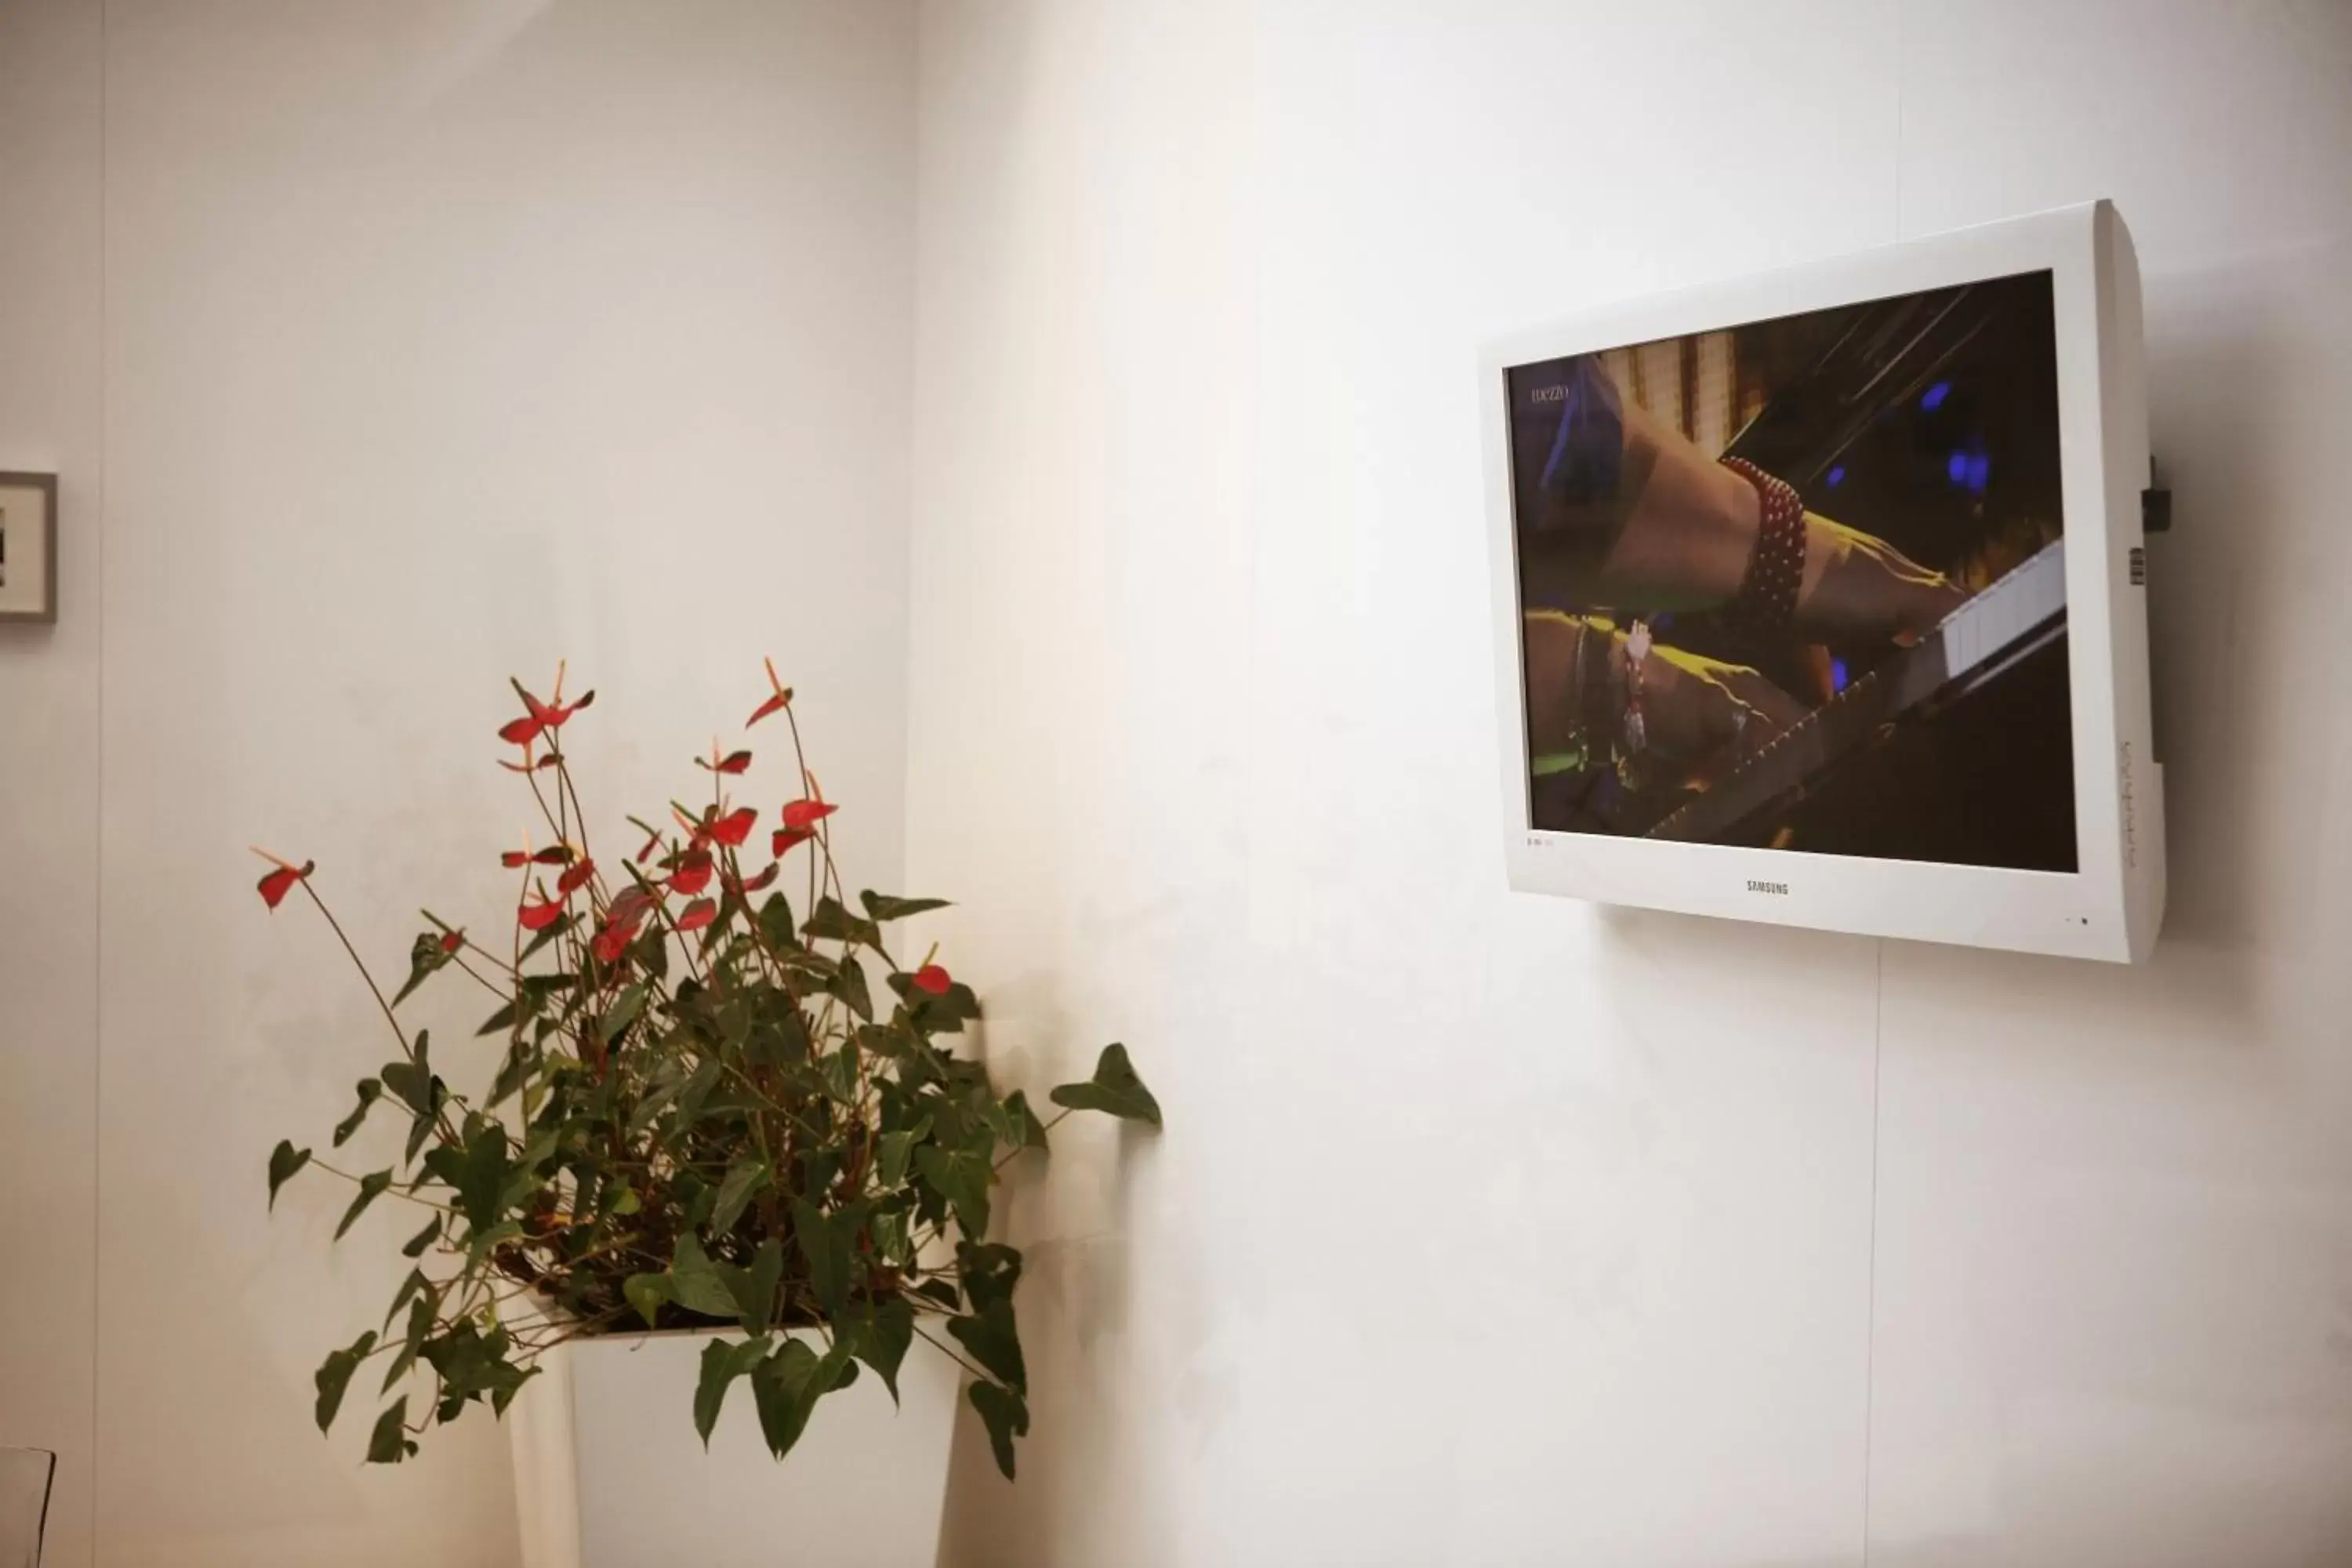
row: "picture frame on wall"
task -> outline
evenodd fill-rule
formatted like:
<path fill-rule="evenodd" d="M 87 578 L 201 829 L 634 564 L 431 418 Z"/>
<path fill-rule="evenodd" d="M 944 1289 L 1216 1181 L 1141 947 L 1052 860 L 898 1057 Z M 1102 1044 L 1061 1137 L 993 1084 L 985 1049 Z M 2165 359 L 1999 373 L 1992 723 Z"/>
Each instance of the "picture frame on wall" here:
<path fill-rule="evenodd" d="M 0 472 L 0 622 L 54 623 L 57 618 L 58 579 L 58 485 L 55 474 Z"/>

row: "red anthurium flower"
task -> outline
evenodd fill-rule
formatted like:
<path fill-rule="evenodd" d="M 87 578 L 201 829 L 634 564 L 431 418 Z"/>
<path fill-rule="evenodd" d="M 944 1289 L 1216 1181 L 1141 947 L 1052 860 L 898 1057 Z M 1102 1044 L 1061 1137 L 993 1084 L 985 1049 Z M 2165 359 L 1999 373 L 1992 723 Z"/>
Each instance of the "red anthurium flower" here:
<path fill-rule="evenodd" d="M 719 774 L 740 775 L 747 771 L 752 760 L 752 753 L 747 750 L 737 750 L 721 757 L 714 744 L 711 761 L 696 758 L 697 765 Z"/>
<path fill-rule="evenodd" d="M 510 681 L 527 709 L 526 716 L 510 721 L 499 731 L 501 738 L 519 744 L 527 744 L 541 734 L 559 729 L 573 713 L 593 702 L 593 689 L 572 704 L 562 703 L 562 688 L 566 666 L 560 662 L 553 703 L 543 702 L 518 682 Z"/>
<path fill-rule="evenodd" d="M 837 811 L 837 805 L 818 799 L 802 799 L 787 804 L 783 808 L 782 820 L 788 829 L 810 829 L 815 824 Z"/>
<path fill-rule="evenodd" d="M 273 862 L 274 868 L 258 880 L 257 889 L 269 909 L 275 910 L 297 884 L 309 877 L 315 868 L 315 862 L 308 861 L 298 867 L 267 852 L 256 849 L 256 853 Z"/>
<path fill-rule="evenodd" d="M 541 731 L 551 731 L 562 727 L 572 714 L 593 703 L 594 692 L 585 693 L 580 700 L 568 705 L 558 702 L 552 704 L 542 703 L 526 689 L 522 694 L 532 722 Z"/>
<path fill-rule="evenodd" d="M 569 846 L 559 845 L 536 851 L 523 850 L 511 850 L 501 853 L 501 864 L 509 868 L 518 868 L 529 863 L 546 865 L 566 865 L 573 858 L 573 852 Z"/>
<path fill-rule="evenodd" d="M 521 773 L 542 770 L 557 765 L 560 760 L 557 756 L 551 754 L 529 764 L 520 764 L 500 761 L 499 765 L 508 771 Z"/>
<path fill-rule="evenodd" d="M 609 924 L 597 933 L 591 944 L 593 953 L 599 962 L 611 965 L 619 960 L 637 932 L 639 921 L 631 921 Z"/>
<path fill-rule="evenodd" d="M 745 842 L 757 821 L 758 813 L 755 808 L 747 806 L 736 809 L 710 824 L 709 828 L 709 837 L 729 847 L 739 847 Z"/>
<path fill-rule="evenodd" d="M 773 855 L 780 858 L 798 844 L 814 837 L 814 831 L 804 828 L 781 828 L 772 835 L 772 847 Z"/>
<path fill-rule="evenodd" d="M 637 933 L 643 922 L 658 901 L 656 896 L 634 884 L 614 897 L 604 926 L 591 942 L 592 951 L 599 961 L 608 964 L 617 962 Z"/>
<path fill-rule="evenodd" d="M 635 863 L 641 865 L 645 864 L 662 842 L 662 837 L 659 830 L 649 830 L 649 836 L 645 844 L 634 858 Z"/>
<path fill-rule="evenodd" d="M 950 990 L 952 981 L 949 972 L 936 963 L 926 963 L 917 970 L 911 977 L 911 983 L 917 988 L 931 995 L 943 995 Z"/>
<path fill-rule="evenodd" d="M 557 889 L 559 896 L 567 897 L 587 883 L 595 871 L 594 864 L 592 859 L 583 858 L 565 870 L 558 881 Z"/>
<path fill-rule="evenodd" d="M 631 923 L 641 921 L 659 901 L 658 895 L 634 885 L 616 894 L 611 903 L 608 919 L 613 923 Z"/>
<path fill-rule="evenodd" d="M 534 903 L 527 902 L 519 907 L 518 921 L 524 929 L 535 931 L 541 931 L 555 923 L 564 914 L 561 902 L 543 900 Z"/>
<path fill-rule="evenodd" d="M 714 900 L 701 897 L 689 903 L 677 918 L 677 929 L 682 932 L 696 931 L 710 924 L 717 915 L 717 906 Z"/>
<path fill-rule="evenodd" d="M 776 880 L 780 871 L 780 865 L 772 863 L 757 876 L 747 880 L 737 881 L 734 885 L 734 890 L 740 896 L 763 890 Z"/>
<path fill-rule="evenodd" d="M 440 940 L 440 950 L 445 953 L 455 953 L 462 947 L 465 939 L 463 929 L 446 932 Z"/>
<path fill-rule="evenodd" d="M 763 660 L 772 690 L 772 695 L 757 709 L 747 722 L 747 729 L 767 717 L 789 707 L 793 696 L 792 689 L 784 686 L 776 676 L 772 660 Z"/>
<path fill-rule="evenodd" d="M 545 730 L 560 728 L 572 713 L 592 704 L 594 694 L 592 690 L 572 704 L 567 705 L 562 702 L 562 689 L 568 668 L 568 661 L 560 661 L 552 703 L 543 703 L 518 682 L 509 681 L 522 699 L 530 716 Z"/>
<path fill-rule="evenodd" d="M 707 886 L 712 876 L 714 861 L 709 852 L 695 850 L 680 858 L 669 879 L 669 887 L 677 892 L 687 895 L 698 894 Z"/>

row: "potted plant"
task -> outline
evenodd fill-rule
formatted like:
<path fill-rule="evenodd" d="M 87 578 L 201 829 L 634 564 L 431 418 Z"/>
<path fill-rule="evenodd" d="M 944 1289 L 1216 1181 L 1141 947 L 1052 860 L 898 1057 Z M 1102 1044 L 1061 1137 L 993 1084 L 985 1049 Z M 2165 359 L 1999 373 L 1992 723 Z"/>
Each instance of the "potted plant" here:
<path fill-rule="evenodd" d="M 943 901 L 845 891 L 829 842 L 834 812 L 808 768 L 790 692 L 769 668 L 772 693 L 751 717 L 790 735 L 793 785 L 774 827 L 737 800 L 753 757 L 713 747 L 704 802 L 643 821 L 622 851 L 598 857 L 561 737 L 594 694 L 543 701 L 515 683 L 525 711 L 499 731 L 543 837 L 505 849 L 516 913 L 488 938 L 426 911 L 401 986 L 379 986 L 313 883 L 314 864 L 277 858 L 257 887 L 271 910 L 299 891 L 328 922 L 369 987 L 397 1048 L 331 1135 L 339 1150 L 379 1112 L 405 1124 L 400 1158 L 375 1171 L 350 1169 L 282 1141 L 268 1163 L 270 1204 L 299 1172 L 325 1170 L 354 1187 L 336 1237 L 387 1195 L 417 1209 L 407 1271 L 382 1326 L 331 1352 L 316 1373 L 316 1420 L 326 1430 L 365 1367 L 382 1398 L 366 1458 L 394 1464 L 475 1405 L 534 1415 L 517 1434 L 527 1541 L 538 1562 L 569 1558 L 567 1498 L 577 1496 L 586 1563 L 643 1560 L 598 1534 L 598 1502 L 616 1495 L 661 1508 L 642 1481 L 698 1436 L 716 1472 L 740 1479 L 745 1452 L 759 1456 L 759 1485 L 729 1484 L 724 1509 L 691 1496 L 659 1523 L 671 1562 L 730 1561 L 730 1542 L 790 1537 L 813 1563 L 918 1560 L 876 1546 L 874 1513 L 856 1496 L 879 1477 L 924 1563 L 936 1531 L 959 1375 L 1007 1479 L 1030 1417 L 1014 1302 L 1022 1254 L 988 1237 L 992 1185 L 1004 1164 L 1079 1109 L 1159 1125 L 1161 1113 L 1118 1044 L 1104 1048 L 1092 1079 L 1053 1089 L 1051 1121 L 951 1047 L 980 1006 L 935 956 L 903 963 L 890 944 L 893 926 Z M 446 1082 L 427 1033 L 403 1021 L 401 1005 L 446 972 L 488 994 L 483 1090 L 472 1097 Z M 773 1466 L 801 1444 L 824 1401 L 826 1424 L 793 1467 Z M 637 1412 L 651 1374 L 667 1406 Z M 851 1531 L 827 1542 L 828 1503 Z M 909 1361 L 917 1339 L 937 1362 Z"/>

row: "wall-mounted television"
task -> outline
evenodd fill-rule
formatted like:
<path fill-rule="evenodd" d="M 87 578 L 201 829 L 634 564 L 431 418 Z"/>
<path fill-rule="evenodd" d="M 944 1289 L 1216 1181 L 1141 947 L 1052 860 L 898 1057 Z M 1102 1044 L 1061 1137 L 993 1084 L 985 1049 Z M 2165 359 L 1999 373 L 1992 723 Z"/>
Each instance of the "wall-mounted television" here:
<path fill-rule="evenodd" d="M 2126 226 L 2103 201 L 1603 310 L 1491 342 L 1482 359 L 1508 873 L 1513 888 L 1662 910 L 2119 961 L 2146 955 L 2165 898 L 2161 774 L 2150 743 L 2142 499 L 2150 485 L 2137 268 Z"/>

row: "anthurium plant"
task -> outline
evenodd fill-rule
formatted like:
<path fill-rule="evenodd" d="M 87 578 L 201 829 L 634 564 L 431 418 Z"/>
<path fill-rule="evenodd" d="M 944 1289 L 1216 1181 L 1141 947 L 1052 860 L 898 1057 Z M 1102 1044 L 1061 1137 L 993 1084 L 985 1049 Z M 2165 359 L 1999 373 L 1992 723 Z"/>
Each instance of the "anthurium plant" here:
<path fill-rule="evenodd" d="M 792 784 L 777 826 L 762 835 L 759 807 L 736 804 L 753 766 L 749 750 L 712 748 L 704 800 L 643 821 L 619 855 L 599 859 L 561 738 L 594 693 L 541 700 L 515 682 L 525 711 L 500 731 L 538 831 L 500 858 L 513 880 L 514 917 L 489 939 L 425 910 L 404 983 L 389 993 L 375 981 L 317 889 L 313 862 L 273 861 L 258 889 L 272 910 L 299 891 L 332 929 L 372 993 L 397 1047 L 331 1134 L 340 1150 L 376 1114 L 404 1124 L 400 1159 L 380 1170 L 353 1169 L 283 1141 L 268 1159 L 269 1199 L 302 1171 L 325 1171 L 354 1188 L 336 1238 L 385 1198 L 412 1207 L 419 1226 L 401 1249 L 413 1262 L 381 1325 L 329 1354 L 316 1374 L 316 1420 L 325 1431 L 364 1368 L 382 1399 L 367 1458 L 395 1463 L 416 1452 L 418 1437 L 482 1403 L 502 1415 L 550 1350 L 578 1336 L 676 1328 L 722 1328 L 704 1350 L 690 1414 L 706 1444 L 733 1384 L 747 1380 L 766 1443 L 780 1459 L 794 1447 L 821 1398 L 869 1372 L 889 1388 L 916 1338 L 959 1361 L 1004 1475 L 1030 1420 L 1014 1300 L 1022 1254 L 987 1237 L 996 1174 L 1075 1110 L 1159 1125 L 1161 1112 L 1118 1044 L 1104 1048 L 1091 1080 L 1054 1088 L 1049 1121 L 1019 1091 L 999 1096 L 981 1064 L 952 1048 L 980 1005 L 932 954 L 903 963 L 890 942 L 893 925 L 942 901 L 845 890 L 830 842 L 835 812 L 808 769 L 791 694 L 769 667 L 771 693 L 750 718 L 790 735 Z M 478 988 L 488 1009 L 476 1048 L 488 1085 L 473 1098 L 444 1081 L 426 1031 L 408 1027 L 400 1007 L 434 982 Z"/>

